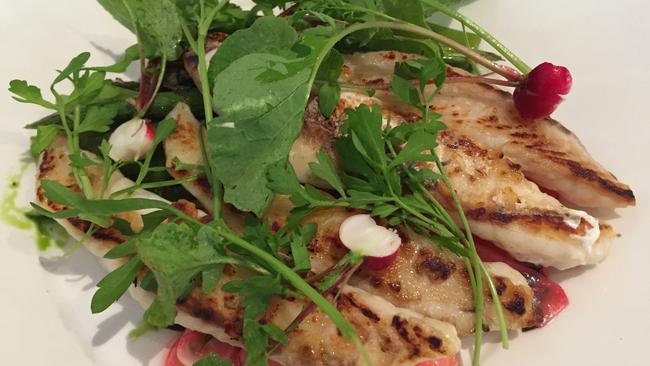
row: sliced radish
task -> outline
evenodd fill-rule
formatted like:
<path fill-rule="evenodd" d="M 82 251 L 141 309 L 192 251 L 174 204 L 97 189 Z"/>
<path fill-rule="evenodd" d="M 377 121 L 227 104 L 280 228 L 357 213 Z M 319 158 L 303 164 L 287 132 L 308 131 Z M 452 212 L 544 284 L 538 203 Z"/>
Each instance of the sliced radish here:
<path fill-rule="evenodd" d="M 341 225 L 339 231 L 339 236 L 342 243 L 351 251 L 365 256 L 365 265 L 374 270 L 379 270 L 387 268 L 393 263 L 397 256 L 401 243 L 401 239 L 396 232 L 379 225 L 367 214 L 361 214 L 348 217 Z"/>
<path fill-rule="evenodd" d="M 128 121 L 120 125 L 110 136 L 109 141 L 111 148 L 109 155 L 114 161 L 137 161 L 144 157 L 152 148 L 155 135 L 155 129 L 150 120 L 136 118 Z"/>
<path fill-rule="evenodd" d="M 416 366 L 459 366 L 460 364 L 460 359 L 459 354 L 456 354 L 456 355 L 448 357 L 442 358 L 440 358 L 433 360 L 421 362 L 415 365 Z"/>
<path fill-rule="evenodd" d="M 544 273 L 544 268 L 540 268 L 529 264 L 518 261 L 509 254 L 488 241 L 474 237 L 478 254 L 481 259 L 486 262 L 504 262 L 521 273 L 526 279 L 535 294 L 535 298 L 539 301 L 535 308 L 536 318 L 536 327 L 542 327 L 546 325 L 568 306 L 569 300 L 565 292 L 559 284 L 549 279 Z"/>

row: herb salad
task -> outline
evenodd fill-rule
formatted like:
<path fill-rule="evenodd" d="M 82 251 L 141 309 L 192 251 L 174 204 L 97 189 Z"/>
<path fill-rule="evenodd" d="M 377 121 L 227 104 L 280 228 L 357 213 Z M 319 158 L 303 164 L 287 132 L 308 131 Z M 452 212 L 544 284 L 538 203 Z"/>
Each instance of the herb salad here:
<path fill-rule="evenodd" d="M 54 219 L 84 221 L 82 243 L 107 230 L 118 232 L 122 242 L 103 255 L 121 264 L 100 281 L 90 307 L 93 314 L 106 310 L 134 284 L 155 294 L 135 335 L 176 324 L 179 304 L 193 291 L 235 293 L 242 299 L 241 340 L 246 352 L 245 365 L 266 365 L 277 350 L 290 342 L 292 332 L 315 311 L 321 311 L 357 350 L 360 364 L 373 364 L 359 329 L 339 309 L 337 301 L 355 273 L 368 264 L 368 257 L 388 257 L 341 241 L 349 251 L 326 271 L 314 273 L 309 250 L 319 224 L 304 220 L 315 211 L 334 208 L 370 215 L 388 233 L 414 233 L 460 258 L 466 269 L 472 293 L 475 340 L 473 363 L 478 366 L 488 303 L 492 302 L 504 349 L 508 347 L 506 318 L 500 297 L 502 291 L 479 255 L 464 209 L 437 151 L 441 132 L 447 129 L 431 102 L 446 83 L 484 83 L 516 88 L 514 104 L 524 118 L 548 117 L 571 87 L 569 70 L 551 65 L 533 70 L 491 35 L 455 10 L 453 1 L 257 1 L 250 11 L 225 1 L 200 1 L 98 0 L 114 18 L 134 33 L 137 43 L 124 51 L 124 58 L 118 64 L 103 67 L 89 66 L 90 53 L 75 56 L 50 85 L 54 100 L 45 100 L 39 88 L 19 79 L 11 82 L 10 89 L 17 101 L 39 105 L 53 114 L 28 126 L 37 130 L 30 149 L 35 158 L 63 140 L 74 184 L 42 179 L 39 184 L 44 199 L 59 207 L 32 204 L 37 214 Z M 332 149 L 321 149 L 307 166 L 320 183 L 304 182 L 290 162 L 292 147 L 304 128 L 305 111 L 314 100 L 323 119 L 344 114 Z M 396 63 L 390 84 L 378 86 L 342 82 L 346 55 L 387 50 L 419 55 Z M 180 179 L 169 172 L 163 145 L 179 128 L 180 121 L 169 116 L 181 102 L 202 122 L 199 130 L 200 162 L 173 161 L 175 169 L 191 172 Z M 386 123 L 381 105 L 363 105 L 339 111 L 342 90 L 354 90 L 371 97 L 379 91 L 390 93 L 418 115 L 407 124 Z M 305 301 L 300 311 L 285 328 L 265 320 L 265 314 L 278 298 Z M 267 214 L 277 196 L 289 197 L 292 207 L 281 228 L 273 226 Z M 210 188 L 212 206 L 200 205 L 184 186 L 198 182 Z M 120 74 L 132 63 L 140 62 L 141 78 L 136 84 L 106 77 L 110 74 Z M 435 11 L 461 22 L 463 32 L 428 21 Z M 229 364 L 215 352 L 196 363 L 202 365 Z M 196 57 L 196 81 L 183 66 L 186 57 Z M 224 35 L 217 49 L 211 53 L 205 48 L 213 36 Z M 445 203 L 430 188 L 443 186 L 451 200 Z M 228 216 L 234 213 L 245 220 L 243 229 L 233 226 Z M 243 275 L 222 285 L 224 274 L 234 269 Z M 116 174 L 127 176 L 129 183 L 114 189 Z M 448 66 L 465 70 L 468 74 L 450 76 Z M 59 92 L 62 83 L 72 84 L 71 94 Z M 189 210 L 179 201 L 197 203 L 199 210 Z M 479 49 L 481 39 L 494 48 L 494 52 Z M 128 214 L 142 213 L 135 223 Z M 380 264 L 388 269 L 394 258 Z M 161 200 L 141 192 L 154 192 Z M 500 64 L 508 60 L 514 69 Z M 546 85 L 541 93 L 537 85 Z"/>

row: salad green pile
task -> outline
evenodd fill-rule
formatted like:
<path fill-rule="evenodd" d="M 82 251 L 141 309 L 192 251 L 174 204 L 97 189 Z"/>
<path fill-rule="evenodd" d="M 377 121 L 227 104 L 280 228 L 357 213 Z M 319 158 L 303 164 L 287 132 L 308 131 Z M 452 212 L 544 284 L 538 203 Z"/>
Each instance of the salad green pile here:
<path fill-rule="evenodd" d="M 355 330 L 331 302 L 332 290 L 357 267 L 361 259 L 349 255 L 317 285 L 306 282 L 303 275 L 311 269 L 307 246 L 316 229 L 314 224 L 301 226 L 300 221 L 314 208 L 340 206 L 364 210 L 393 226 L 404 225 L 456 253 L 465 260 L 473 289 L 476 318 L 475 366 L 479 361 L 483 327 L 484 286 L 496 304 L 504 346 L 508 345 L 505 323 L 494 285 L 475 249 L 472 235 L 457 197 L 435 152 L 437 133 L 446 128 L 429 109 L 430 101 L 444 83 L 448 63 L 477 74 L 481 65 L 512 80 L 521 80 L 521 74 L 493 63 L 503 57 L 524 73 L 530 68 L 480 27 L 450 7 L 455 1 L 419 0 L 257 0 L 252 10 L 244 10 L 225 0 L 97 0 L 115 19 L 134 33 L 138 43 L 125 50 L 123 59 L 111 66 L 88 67 L 89 52 L 73 57 L 49 86 L 54 99 L 46 99 L 39 88 L 22 80 L 11 81 L 10 89 L 17 101 L 39 105 L 53 114 L 28 126 L 37 130 L 30 151 L 36 157 L 61 134 L 67 136 L 70 164 L 80 192 L 52 181 L 41 182 L 46 198 L 67 208 L 56 213 L 32 205 L 45 217 L 60 219 L 77 217 L 91 223 L 87 236 L 98 228 L 113 227 L 129 238 L 106 255 L 107 259 L 128 258 L 127 262 L 100 281 L 90 309 L 100 313 L 120 298 L 145 266 L 151 273 L 138 285 L 157 294 L 154 302 L 145 312 L 139 332 L 173 325 L 176 314 L 176 303 L 199 284 L 206 294 L 215 289 L 225 265 L 247 269 L 253 276 L 224 284 L 222 291 L 239 293 L 244 299 L 243 341 L 249 356 L 245 365 L 265 365 L 274 346 L 287 343 L 287 330 L 258 321 L 274 296 L 304 297 L 311 303 L 300 316 L 302 320 L 316 306 L 329 316 L 344 336 L 357 345 L 366 364 L 370 361 Z M 390 91 L 423 113 L 420 121 L 395 127 L 382 127 L 381 108 L 364 105 L 349 111 L 336 146 L 340 170 L 325 152 L 318 153 L 318 162 L 311 164 L 312 173 L 332 186 L 328 192 L 300 183 L 288 161 L 289 150 L 302 129 L 304 111 L 312 93 L 317 92 L 322 115 L 330 116 L 338 103 L 342 86 L 337 81 L 343 66 L 343 54 L 376 50 L 395 50 L 425 55 L 422 60 L 397 63 Z M 175 120 L 163 118 L 179 102 L 185 102 L 206 125 L 207 135 L 202 141 L 203 164 L 195 169 L 195 175 L 176 180 L 166 172 L 160 144 L 176 127 Z M 154 145 L 142 161 L 112 161 L 108 136 L 121 122 L 143 117 L 156 122 Z M 165 202 L 127 196 L 138 189 L 149 189 L 170 200 L 190 197 L 180 184 L 202 178 L 207 178 L 215 198 L 209 223 L 202 222 Z M 289 195 L 295 207 L 286 226 L 275 232 L 261 217 L 275 194 Z M 222 205 L 229 204 L 248 215 L 245 232 L 239 236 L 223 221 Z M 184 51 L 196 53 L 201 87 L 198 91 L 180 64 Z M 429 191 L 431 184 L 444 184 L 454 198 L 456 213 L 448 213 Z M 154 209 L 143 217 L 144 228 L 136 233 L 116 214 L 140 209 Z M 134 180 L 134 185 L 111 195 L 105 194 L 111 175 L 118 170 Z M 108 79 L 107 74 L 122 73 L 135 61 L 141 64 L 139 84 Z M 209 63 L 206 57 L 206 38 L 214 31 L 230 33 Z M 440 12 L 462 23 L 462 32 L 429 21 L 433 12 Z M 104 174 L 99 195 L 93 189 L 86 169 L 101 165 Z M 438 172 L 414 169 L 418 162 L 434 162 Z M 487 41 L 500 55 L 478 49 L 481 40 Z M 425 85 L 433 83 L 438 89 L 430 95 L 425 94 Z M 69 95 L 61 92 L 63 82 L 73 86 Z M 218 362 L 214 355 L 202 363 Z M 460 216 L 460 228 L 451 217 Z"/>

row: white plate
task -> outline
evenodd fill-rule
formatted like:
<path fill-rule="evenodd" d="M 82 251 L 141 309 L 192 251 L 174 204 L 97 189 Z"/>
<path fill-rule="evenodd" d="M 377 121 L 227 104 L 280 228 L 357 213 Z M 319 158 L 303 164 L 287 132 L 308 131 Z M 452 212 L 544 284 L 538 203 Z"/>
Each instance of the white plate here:
<path fill-rule="evenodd" d="M 650 289 L 647 272 L 650 255 L 646 229 L 649 222 L 650 175 L 646 159 L 650 154 L 650 129 L 648 122 L 650 75 L 647 67 L 650 56 L 650 23 L 644 18 L 650 11 L 650 3 L 639 0 L 604 1 L 582 0 L 562 1 L 479 0 L 463 8 L 464 12 L 484 26 L 532 65 L 546 60 L 568 66 L 574 75 L 574 87 L 568 100 L 554 116 L 579 135 L 596 159 L 635 189 L 639 207 L 619 211 L 610 219 L 622 236 L 616 243 L 609 258 L 596 268 L 569 271 L 556 275 L 571 299 L 571 306 L 546 328 L 525 333 L 514 333 L 510 351 L 502 351 L 493 343 L 485 346 L 482 365 L 647 365 L 647 337 L 650 332 Z M 154 356 L 169 342 L 170 332 L 148 335 L 135 342 L 127 342 L 126 335 L 141 317 L 141 311 L 132 300 L 125 298 L 107 312 L 91 316 L 89 305 L 96 281 L 104 274 L 94 258 L 82 249 L 65 258 L 38 258 L 32 234 L 0 225 L 0 354 L 4 365 L 159 365 Z M 0 109 L 4 116 L 0 129 L 0 177 L 4 186 L 8 175 L 18 170 L 27 147 L 29 134 L 21 126 L 42 116 L 44 112 L 35 107 L 12 102 L 6 89 L 10 79 L 23 78 L 43 87 L 54 78 L 54 69 L 63 67 L 71 57 L 83 51 L 91 51 L 93 64 L 107 64 L 128 45 L 134 43 L 134 38 L 117 24 L 94 1 L 70 0 L 0 0 L 0 43 L 3 53 L 0 63 Z M 24 204 L 30 199 L 33 177 L 25 176 L 23 186 Z"/>

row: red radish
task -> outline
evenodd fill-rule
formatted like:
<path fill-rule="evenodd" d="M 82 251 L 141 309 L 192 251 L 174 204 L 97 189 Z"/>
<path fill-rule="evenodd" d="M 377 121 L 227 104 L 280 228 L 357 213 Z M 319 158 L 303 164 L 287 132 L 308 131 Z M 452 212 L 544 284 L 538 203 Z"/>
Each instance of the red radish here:
<path fill-rule="evenodd" d="M 241 366 L 245 364 L 246 358 L 246 353 L 243 349 L 218 340 L 206 334 L 190 330 L 186 330 L 170 347 L 165 362 L 164 366 L 191 366 L 197 361 L 207 357 L 210 353 L 214 353 L 218 355 L 222 358 L 231 360 L 234 366 Z M 283 366 L 280 364 L 269 360 L 269 366 Z"/>
<path fill-rule="evenodd" d="M 144 157 L 152 148 L 155 135 L 155 129 L 150 120 L 136 118 L 128 121 L 120 125 L 110 136 L 109 141 L 111 148 L 109 155 L 114 161 L 136 161 Z"/>
<path fill-rule="evenodd" d="M 365 257 L 365 265 L 369 268 L 375 270 L 379 270 L 387 268 L 393 263 L 397 256 L 401 243 L 401 239 L 396 232 L 379 225 L 367 214 L 359 214 L 347 218 L 341 225 L 339 231 L 339 236 L 341 241 L 350 251 L 358 253 Z"/>
<path fill-rule="evenodd" d="M 556 66 L 550 63 L 546 62 L 535 67 L 516 88 L 513 97 L 514 103 L 521 116 L 526 119 L 535 119 L 548 117 L 557 107 L 563 100 L 562 95 L 568 94 L 572 85 L 572 77 L 568 69 L 562 66 Z"/>
<path fill-rule="evenodd" d="M 456 355 L 448 357 L 442 358 L 440 358 L 433 360 L 421 362 L 415 365 L 416 366 L 459 366 L 460 364 L 460 359 L 459 354 L 456 354 Z"/>
<path fill-rule="evenodd" d="M 486 262 L 503 262 L 509 265 L 523 275 L 533 290 L 535 296 L 539 301 L 535 310 L 537 317 L 535 327 L 542 327 L 546 325 L 568 306 L 569 302 L 568 298 L 561 286 L 547 277 L 543 274 L 544 270 L 529 264 L 518 261 L 507 253 L 490 242 L 474 236 L 476 248 L 480 258 Z"/>

